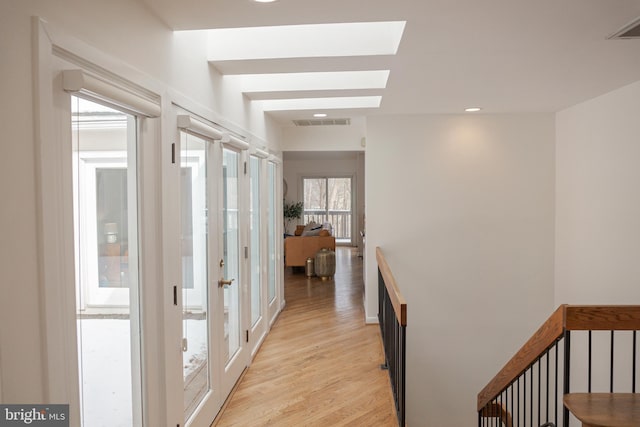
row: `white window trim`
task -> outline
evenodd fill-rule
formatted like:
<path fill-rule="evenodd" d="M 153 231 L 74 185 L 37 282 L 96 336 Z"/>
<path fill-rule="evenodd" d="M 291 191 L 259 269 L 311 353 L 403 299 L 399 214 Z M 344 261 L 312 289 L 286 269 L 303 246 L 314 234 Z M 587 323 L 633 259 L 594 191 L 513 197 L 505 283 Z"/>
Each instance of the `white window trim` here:
<path fill-rule="evenodd" d="M 139 116 L 142 115 L 151 118 L 159 117 L 161 112 L 159 103 L 145 99 L 141 94 L 119 87 L 109 80 L 95 76 L 84 70 L 81 69 L 63 70 L 63 87 L 65 91 L 69 92 L 81 97 L 85 96 L 91 98 L 103 101 L 111 105 L 117 109 L 127 111 Z"/>
<path fill-rule="evenodd" d="M 190 115 L 182 114 L 177 116 L 177 127 L 185 132 L 190 133 L 198 137 L 211 141 L 221 140 L 224 136 L 224 132 L 215 128 L 208 124 L 194 118 Z"/>
<path fill-rule="evenodd" d="M 177 122 L 178 128 L 199 137 L 212 141 L 220 141 L 223 145 L 233 147 L 239 150 L 248 150 L 250 147 L 249 143 L 231 134 L 227 131 L 218 129 L 202 121 L 196 119 L 189 115 L 177 115 Z"/>

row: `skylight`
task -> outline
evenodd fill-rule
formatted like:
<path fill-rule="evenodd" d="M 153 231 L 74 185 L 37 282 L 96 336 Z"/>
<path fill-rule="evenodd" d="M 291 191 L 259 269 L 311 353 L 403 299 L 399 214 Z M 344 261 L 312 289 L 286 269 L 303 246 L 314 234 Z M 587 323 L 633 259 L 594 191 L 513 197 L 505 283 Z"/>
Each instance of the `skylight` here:
<path fill-rule="evenodd" d="M 282 99 L 255 101 L 253 102 L 259 102 L 262 106 L 264 111 L 278 111 L 301 110 L 317 110 L 340 109 L 375 108 L 379 108 L 382 96 L 363 96 L 361 97 L 338 97 L 316 98 Z"/>
<path fill-rule="evenodd" d="M 381 55 L 394 55 L 397 51 L 407 21 L 389 21 L 383 22 L 340 23 L 238 28 L 218 29 L 208 30 L 208 61 L 214 61 L 260 59 L 354 56 Z"/>
<path fill-rule="evenodd" d="M 267 92 L 290 91 L 327 90 L 381 89 L 385 88 L 389 75 L 389 70 L 376 70 L 372 71 L 349 71 L 327 72 L 285 73 L 258 74 L 225 76 L 225 78 L 239 81 L 239 86 L 243 92 Z"/>

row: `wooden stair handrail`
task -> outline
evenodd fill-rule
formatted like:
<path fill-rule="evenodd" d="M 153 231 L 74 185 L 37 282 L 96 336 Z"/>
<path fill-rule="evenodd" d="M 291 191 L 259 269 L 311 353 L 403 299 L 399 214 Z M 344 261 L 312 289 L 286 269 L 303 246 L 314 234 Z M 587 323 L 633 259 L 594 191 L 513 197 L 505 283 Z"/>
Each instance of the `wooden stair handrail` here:
<path fill-rule="evenodd" d="M 401 326 L 407 326 L 407 306 L 406 301 L 400 292 L 395 279 L 380 247 L 376 247 L 376 257 L 379 269 L 381 273 L 397 319 Z"/>
<path fill-rule="evenodd" d="M 569 305 L 560 305 L 556 310 L 484 388 L 477 396 L 477 410 L 480 411 L 534 362 L 567 331 L 576 330 L 640 330 L 640 306 L 621 306 Z"/>
<path fill-rule="evenodd" d="M 566 330 L 640 330 L 640 306 L 634 305 L 587 306 L 583 306 L 565 305 L 564 325 Z"/>

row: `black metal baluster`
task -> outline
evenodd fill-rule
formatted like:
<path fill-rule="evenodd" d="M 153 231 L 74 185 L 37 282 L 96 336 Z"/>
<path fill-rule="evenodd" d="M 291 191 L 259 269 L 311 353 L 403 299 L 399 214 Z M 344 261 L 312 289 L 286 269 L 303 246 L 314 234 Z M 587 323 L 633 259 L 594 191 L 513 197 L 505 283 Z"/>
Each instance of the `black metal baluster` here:
<path fill-rule="evenodd" d="M 505 389 L 503 393 L 503 398 L 501 414 L 501 418 L 503 422 L 501 425 L 506 425 L 506 419 L 508 411 L 508 391 L 505 387 Z"/>
<path fill-rule="evenodd" d="M 507 388 L 504 392 L 504 398 L 505 402 L 504 406 L 506 407 L 504 409 L 507 415 L 511 413 L 511 410 L 509 410 L 509 387 L 507 387 Z M 507 422 L 505 418 L 505 425 L 506 423 Z"/>
<path fill-rule="evenodd" d="M 534 365 L 531 365 L 530 370 L 530 425 L 533 427 L 534 425 L 533 421 L 534 417 L 533 414 L 534 398 L 533 393 L 534 395 L 534 382 L 533 375 Z"/>
<path fill-rule="evenodd" d="M 611 334 L 611 340 L 610 359 L 611 357 L 610 366 L 610 393 L 613 393 L 614 379 L 614 332 L 612 329 Z"/>
<path fill-rule="evenodd" d="M 637 339 L 637 331 L 633 330 L 633 340 L 632 361 L 632 393 L 636 393 L 636 373 Z"/>
<path fill-rule="evenodd" d="M 564 370 L 563 374 L 564 378 L 563 395 L 570 393 L 570 364 L 571 342 L 571 334 L 569 330 L 565 330 L 564 335 Z M 563 406 L 563 427 L 569 427 L 569 409 Z"/>
<path fill-rule="evenodd" d="M 545 406 L 546 410 L 545 422 L 549 422 L 549 355 L 550 349 L 547 349 L 546 354 L 546 402 Z"/>
<path fill-rule="evenodd" d="M 517 427 L 520 427 L 520 403 L 520 377 L 518 377 L 517 380 L 517 396 L 518 406 L 518 410 Z"/>
<path fill-rule="evenodd" d="M 555 367 L 555 382 L 554 386 L 555 390 L 554 401 L 554 421 L 557 426 L 558 420 L 558 351 L 559 343 L 557 340 L 555 343 L 555 361 L 554 359 Z"/>
<path fill-rule="evenodd" d="M 401 374 L 402 384 L 401 388 L 402 398 L 401 406 L 402 416 L 402 426 L 406 425 L 406 325 L 403 325 L 401 330 L 402 346 L 401 344 L 402 354 L 402 367 Z"/>
<path fill-rule="evenodd" d="M 524 427 L 526 427 L 526 410 L 527 388 L 526 373 L 526 369 L 523 374 L 523 423 Z"/>
<path fill-rule="evenodd" d="M 499 416 L 498 421 L 498 426 L 502 426 L 502 403 L 503 405 L 502 398 L 502 392 L 499 396 L 498 415 Z"/>
<path fill-rule="evenodd" d="M 514 383 L 512 383 L 511 386 L 511 409 L 512 425 L 513 423 L 513 419 L 515 415 L 514 406 L 514 396 L 513 387 Z"/>
<path fill-rule="evenodd" d="M 490 406 L 491 410 L 488 414 L 490 417 L 490 419 L 491 427 L 495 427 L 495 417 L 493 417 L 493 406 Z M 494 401 L 490 402 L 490 405 L 493 405 Z"/>
<path fill-rule="evenodd" d="M 541 424 L 540 420 L 541 410 L 541 358 L 539 358 L 537 362 L 538 368 L 538 381 L 537 385 L 538 389 L 538 403 L 537 420 L 537 424 L 540 425 Z"/>
<path fill-rule="evenodd" d="M 588 381 L 587 390 L 590 394 L 591 392 L 591 346 L 591 331 L 589 331 L 589 371 L 588 375 L 589 377 L 587 381 Z"/>

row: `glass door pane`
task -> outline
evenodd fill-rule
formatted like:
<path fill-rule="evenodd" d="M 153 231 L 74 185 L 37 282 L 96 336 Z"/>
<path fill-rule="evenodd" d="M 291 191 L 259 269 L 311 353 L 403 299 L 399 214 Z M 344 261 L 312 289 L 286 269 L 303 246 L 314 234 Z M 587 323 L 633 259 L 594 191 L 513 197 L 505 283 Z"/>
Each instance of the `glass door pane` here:
<path fill-rule="evenodd" d="M 135 117 L 91 101 L 72 97 L 73 194 L 76 283 L 76 309 L 81 409 L 81 424 L 85 426 L 142 426 L 141 358 L 139 305 L 137 179 L 136 140 L 137 126 Z"/>
<path fill-rule="evenodd" d="M 239 153 L 225 148 L 223 152 L 223 199 L 222 214 L 223 226 L 222 230 L 223 248 L 223 277 L 227 280 L 233 280 L 232 284 L 224 286 L 224 338 L 226 345 L 224 345 L 224 360 L 227 362 L 231 360 L 240 346 L 240 274 L 239 206 L 238 201 Z"/>
<path fill-rule="evenodd" d="M 328 204 L 327 209 L 327 221 L 331 225 L 336 238 L 343 241 L 350 241 L 352 237 L 351 229 L 352 219 L 352 178 L 327 178 L 327 186 L 328 190 L 327 195 Z"/>
<path fill-rule="evenodd" d="M 270 304 L 275 299 L 276 295 L 276 270 L 277 266 L 276 251 L 276 229 L 277 229 L 275 208 L 276 206 L 276 166 L 273 162 L 269 162 L 268 165 L 268 219 L 268 299 Z"/>
<path fill-rule="evenodd" d="M 181 132 L 181 234 L 182 268 L 183 324 L 183 364 L 185 421 L 190 418 L 211 387 L 209 381 L 209 332 L 208 277 L 208 252 L 207 157 L 207 142 L 195 136 Z"/>
<path fill-rule="evenodd" d="M 250 156 L 250 199 L 251 253 L 251 325 L 254 326 L 260 318 L 261 314 L 261 265 L 260 236 L 260 221 L 261 217 L 260 204 L 260 159 L 254 156 Z"/>
<path fill-rule="evenodd" d="M 307 224 L 311 222 L 322 224 L 327 221 L 327 178 L 303 178 L 303 189 L 304 209 L 303 222 Z"/>

